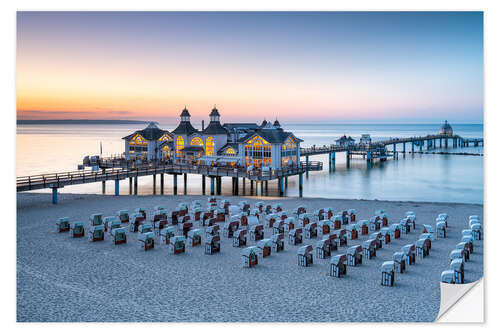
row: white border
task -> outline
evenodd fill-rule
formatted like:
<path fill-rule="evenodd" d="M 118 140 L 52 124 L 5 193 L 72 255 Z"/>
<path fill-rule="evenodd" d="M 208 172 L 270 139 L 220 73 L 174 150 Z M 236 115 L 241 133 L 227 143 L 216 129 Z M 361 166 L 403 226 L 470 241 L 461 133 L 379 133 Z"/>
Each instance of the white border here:
<path fill-rule="evenodd" d="M 1 40 L 3 45 L 1 54 L 2 78 L 2 131 L 4 138 L 11 138 L 15 143 L 15 74 L 16 10 L 338 10 L 485 10 L 485 73 L 485 109 L 484 126 L 486 139 L 485 156 L 485 219 L 487 233 L 486 248 L 489 240 L 488 234 L 498 235 L 496 221 L 489 222 L 492 216 L 488 198 L 495 200 L 499 197 L 496 167 L 500 161 L 495 153 L 498 148 L 498 113 L 500 109 L 498 101 L 499 74 L 498 61 L 500 57 L 498 46 L 498 35 L 500 20 L 497 1 L 440 1 L 436 0 L 406 1 L 368 0 L 351 2 L 317 1 L 246 1 L 213 0 L 209 2 L 200 0 L 196 1 L 136 1 L 124 0 L 114 3 L 91 0 L 70 2 L 60 0 L 2 2 L 0 25 Z M 144 324 L 117 325 L 105 324 L 75 324 L 71 325 L 43 324 L 15 324 L 16 303 L 15 256 L 16 243 L 15 224 L 15 145 L 8 147 L 4 144 L 3 159 L 1 166 L 3 177 L 2 201 L 8 211 L 8 218 L 2 218 L 2 231 L 4 235 L 1 242 L 2 268 L 1 280 L 2 296 L 0 314 L 4 330 L 11 330 L 72 331 L 102 330 L 117 329 L 128 331 L 144 328 Z M 310 326 L 323 330 L 337 329 L 341 330 L 358 329 L 393 331 L 442 330 L 442 325 L 428 325 L 424 328 L 417 324 L 408 325 L 372 324 L 318 324 L 314 325 L 296 324 L 259 324 L 258 326 L 246 324 L 229 325 L 213 324 L 206 325 L 186 324 L 157 324 L 147 329 L 172 330 L 200 329 L 220 332 L 231 331 L 252 331 L 266 329 L 282 329 L 304 332 Z M 445 325 L 455 332 L 486 328 L 496 321 L 495 306 L 490 304 L 493 311 L 492 319 L 488 317 L 488 305 L 486 305 L 485 318 L 488 324 L 473 328 L 469 325 Z M 498 277 L 498 263 L 487 263 L 489 250 L 485 250 L 485 276 Z M 497 282 L 488 284 L 488 300 L 493 300 L 498 293 Z"/>

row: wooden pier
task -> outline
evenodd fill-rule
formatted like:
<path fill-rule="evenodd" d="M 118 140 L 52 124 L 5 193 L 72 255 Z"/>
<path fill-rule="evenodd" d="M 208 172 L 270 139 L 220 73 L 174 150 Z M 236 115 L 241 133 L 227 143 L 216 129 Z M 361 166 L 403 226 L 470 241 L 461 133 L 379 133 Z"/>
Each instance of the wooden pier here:
<path fill-rule="evenodd" d="M 257 193 L 263 193 L 263 187 L 267 187 L 269 181 L 277 180 L 280 194 L 284 194 L 284 184 L 288 182 L 288 176 L 299 176 L 299 194 L 302 195 L 303 173 L 310 171 L 322 171 L 322 162 L 301 163 L 291 167 L 269 171 L 258 169 L 248 171 L 244 168 L 224 167 L 215 167 L 192 165 L 165 164 L 153 163 L 144 166 L 128 167 L 122 165 L 118 168 L 118 161 L 115 168 L 103 168 L 97 171 L 79 171 L 47 174 L 21 177 L 17 177 L 16 184 L 17 192 L 51 188 L 53 196 L 53 203 L 57 205 L 57 189 L 67 186 L 80 184 L 102 182 L 103 195 L 105 191 L 106 181 L 115 181 L 115 195 L 119 195 L 119 181 L 129 178 L 129 194 L 137 195 L 139 177 L 148 176 L 153 176 L 153 187 L 156 192 L 156 176 L 160 174 L 160 194 L 164 194 L 164 178 L 165 174 L 173 176 L 173 194 L 177 195 L 177 175 L 184 175 L 184 192 L 187 189 L 187 174 L 197 174 L 202 175 L 202 190 L 204 195 L 206 188 L 205 183 L 206 177 L 210 178 L 210 195 L 221 194 L 222 177 L 231 177 L 233 181 L 233 195 L 238 195 L 239 178 L 250 180 L 252 190 L 255 183 Z"/>

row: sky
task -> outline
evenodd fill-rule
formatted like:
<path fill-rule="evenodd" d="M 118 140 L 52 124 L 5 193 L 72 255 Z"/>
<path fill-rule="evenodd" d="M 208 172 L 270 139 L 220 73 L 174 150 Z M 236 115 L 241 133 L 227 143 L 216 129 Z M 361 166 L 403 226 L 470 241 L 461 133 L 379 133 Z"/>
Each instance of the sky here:
<path fill-rule="evenodd" d="M 166 121 L 177 119 L 185 105 L 194 120 L 207 119 L 211 109 L 216 105 L 223 121 L 257 121 L 277 118 L 283 121 L 407 123 L 440 122 L 444 119 L 457 123 L 483 123 L 483 12 L 195 12 L 17 12 L 17 119 L 128 119 Z"/>

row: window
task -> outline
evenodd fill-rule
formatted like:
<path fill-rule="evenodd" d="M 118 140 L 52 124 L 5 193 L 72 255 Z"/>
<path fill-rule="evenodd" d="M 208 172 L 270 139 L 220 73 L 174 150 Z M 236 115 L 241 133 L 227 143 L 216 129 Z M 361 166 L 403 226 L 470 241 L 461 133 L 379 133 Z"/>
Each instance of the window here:
<path fill-rule="evenodd" d="M 177 156 L 179 157 L 181 153 L 180 152 L 183 148 L 184 150 L 184 138 L 183 140 L 182 136 L 178 136 L 176 140 L 176 148 Z"/>
<path fill-rule="evenodd" d="M 281 146 L 282 167 L 288 166 L 292 163 L 293 164 L 295 164 L 297 159 L 296 157 L 297 153 L 297 146 L 295 142 L 292 137 L 289 137 Z"/>
<path fill-rule="evenodd" d="M 170 136 L 166 133 L 162 135 L 162 136 L 157 140 L 161 142 L 165 141 L 169 141 L 172 140 L 172 137 Z"/>
<path fill-rule="evenodd" d="M 190 145 L 193 146 L 203 146 L 203 142 L 199 137 L 195 137 L 191 140 Z"/>
<path fill-rule="evenodd" d="M 259 136 L 255 136 L 255 137 L 248 141 L 245 145 L 245 162 L 248 166 L 250 164 L 257 166 L 266 166 L 271 164 L 271 144 Z"/>
<path fill-rule="evenodd" d="M 206 140 L 206 155 L 209 156 L 213 156 L 215 151 L 215 143 L 213 137 L 207 137 Z"/>

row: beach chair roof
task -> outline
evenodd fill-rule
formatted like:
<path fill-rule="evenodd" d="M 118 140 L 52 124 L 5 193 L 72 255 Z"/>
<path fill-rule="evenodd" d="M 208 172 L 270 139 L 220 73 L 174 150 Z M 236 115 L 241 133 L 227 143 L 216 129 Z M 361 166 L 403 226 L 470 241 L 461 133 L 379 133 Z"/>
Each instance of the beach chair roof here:
<path fill-rule="evenodd" d="M 313 249 L 312 245 L 304 245 L 299 248 L 297 252 L 298 255 L 304 255 L 308 253 L 313 251 Z"/>
<path fill-rule="evenodd" d="M 253 253 L 254 255 L 258 255 L 258 251 L 259 251 L 257 247 L 255 246 L 251 246 L 249 247 L 245 247 L 247 248 L 242 249 L 241 254 L 248 257 Z"/>
<path fill-rule="evenodd" d="M 408 215 L 405 217 L 411 221 L 411 222 L 415 222 L 416 220 L 416 216 L 414 215 Z"/>
<path fill-rule="evenodd" d="M 315 246 L 317 247 L 315 248 L 323 248 L 325 245 L 329 245 L 330 243 L 330 239 L 328 238 L 324 238 L 322 239 L 317 241 Z"/>
<path fill-rule="evenodd" d="M 446 219 L 448 219 L 448 214 L 446 213 L 441 213 L 437 216 L 440 217 L 442 217 Z"/>
<path fill-rule="evenodd" d="M 145 212 L 145 209 L 143 208 L 137 208 L 136 207 L 135 212 L 139 212 L 137 213 L 141 212 Z"/>
<path fill-rule="evenodd" d="M 302 233 L 302 228 L 295 228 L 289 231 L 289 235 L 295 236 L 297 234 Z"/>
<path fill-rule="evenodd" d="M 412 215 L 416 216 L 416 214 L 412 211 L 408 211 L 404 214 L 407 216 Z"/>
<path fill-rule="evenodd" d="M 338 237 L 340 238 L 340 236 L 345 236 L 346 234 L 346 230 L 344 229 L 340 229 L 338 230 L 334 230 L 333 234 L 334 234 Z"/>
<path fill-rule="evenodd" d="M 432 232 L 433 228 L 431 225 L 427 224 L 423 224 L 424 228 L 427 230 Z"/>
<path fill-rule="evenodd" d="M 397 223 L 393 223 L 395 224 L 391 224 L 389 227 L 391 231 L 400 230 L 401 230 L 401 225 Z"/>
<path fill-rule="evenodd" d="M 287 224 L 291 223 L 295 223 L 296 221 L 294 217 L 288 217 L 285 219 L 285 223 Z"/>
<path fill-rule="evenodd" d="M 377 216 L 372 216 L 374 217 L 370 217 L 369 222 L 373 224 L 375 223 L 379 223 L 381 222 L 377 221 Z"/>
<path fill-rule="evenodd" d="M 58 222 L 67 222 L 65 223 L 69 222 L 69 217 L 62 217 L 58 219 Z"/>
<path fill-rule="evenodd" d="M 225 224 L 230 223 L 235 222 L 239 223 L 241 219 L 241 215 L 232 215 L 227 223 L 226 221 Z"/>
<path fill-rule="evenodd" d="M 346 225 L 346 230 L 350 231 L 355 230 L 359 230 L 360 228 L 358 224 L 350 224 Z"/>
<path fill-rule="evenodd" d="M 356 210 L 354 209 L 348 209 L 347 213 L 348 211 L 348 214 L 356 214 Z"/>
<path fill-rule="evenodd" d="M 335 215 L 334 217 L 333 215 L 333 220 L 336 221 L 342 221 L 342 215 Z"/>
<path fill-rule="evenodd" d="M 408 244 L 402 247 L 402 251 L 406 254 L 408 254 L 415 251 L 415 244 Z"/>
<path fill-rule="evenodd" d="M 169 226 L 163 229 L 164 230 L 165 230 L 169 232 L 174 233 L 175 231 L 175 227 L 173 226 Z"/>
<path fill-rule="evenodd" d="M 477 215 L 471 215 L 470 217 L 469 215 L 469 220 L 474 219 L 475 219 L 479 220 L 479 216 Z"/>
<path fill-rule="evenodd" d="M 118 213 L 119 216 L 128 215 L 129 213 L 129 211 L 127 210 L 119 210 Z"/>
<path fill-rule="evenodd" d="M 147 239 L 154 239 L 154 232 L 150 231 L 152 232 L 140 233 L 138 236 L 138 240 L 142 240 L 143 241 Z"/>
<path fill-rule="evenodd" d="M 432 238 L 432 234 L 428 233 L 422 233 L 419 237 L 419 239 L 430 239 Z"/>
<path fill-rule="evenodd" d="M 327 225 L 331 227 L 333 226 L 332 222 L 329 220 L 325 220 L 327 219 L 319 221 L 319 225 L 322 226 Z"/>
<path fill-rule="evenodd" d="M 231 215 L 235 215 L 241 212 L 241 208 L 239 206 L 231 205 L 230 207 L 229 205 L 228 211 L 229 209 L 229 214 Z"/>
<path fill-rule="evenodd" d="M 362 252 L 362 246 L 360 245 L 354 245 L 356 246 L 352 246 L 347 249 L 347 254 L 354 255 L 357 253 Z"/>
<path fill-rule="evenodd" d="M 462 236 L 472 236 L 472 230 L 470 229 L 466 229 L 462 230 Z"/>
<path fill-rule="evenodd" d="M 481 224 L 477 223 L 475 223 L 471 225 L 471 230 L 475 231 L 477 230 L 481 230 Z"/>
<path fill-rule="evenodd" d="M 454 271 L 452 270 L 446 270 L 441 273 L 441 282 L 448 283 L 453 283 L 454 281 Z"/>
<path fill-rule="evenodd" d="M 105 224 L 110 223 L 114 221 L 118 221 L 117 220 L 116 216 L 107 216 L 103 218 L 103 220 Z"/>
<path fill-rule="evenodd" d="M 272 213 L 271 214 L 267 214 L 265 218 L 266 218 L 267 222 L 268 221 L 272 219 L 276 219 L 277 215 L 276 217 L 276 214 Z"/>
<path fill-rule="evenodd" d="M 404 260 L 405 254 L 402 252 L 395 252 L 392 257 L 393 260 L 396 261 L 400 262 L 400 261 Z"/>
<path fill-rule="evenodd" d="M 462 258 L 463 256 L 463 250 L 457 249 L 455 249 L 450 252 L 450 260 L 456 259 L 458 258 Z"/>
<path fill-rule="evenodd" d="M 271 247 L 272 245 L 272 239 L 269 238 L 263 239 L 259 241 L 258 240 L 257 247 L 262 248 L 267 247 Z"/>
<path fill-rule="evenodd" d="M 394 261 L 390 260 L 392 261 L 386 261 L 382 264 L 381 269 L 382 272 L 390 273 L 394 271 Z"/>
<path fill-rule="evenodd" d="M 363 247 L 363 249 L 367 249 L 372 248 L 376 246 L 376 240 L 374 239 L 369 239 L 365 241 L 364 241 L 362 245 Z"/>
<path fill-rule="evenodd" d="M 306 218 L 311 219 L 313 215 L 310 213 L 303 213 L 299 215 L 299 219 L 303 220 L 304 219 Z"/>
<path fill-rule="evenodd" d="M 436 225 L 436 229 L 443 230 L 441 229 L 446 229 L 446 225 L 445 222 L 439 221 L 441 222 L 437 222 Z"/>
<path fill-rule="evenodd" d="M 263 207 L 265 205 L 263 201 L 259 201 L 255 203 L 255 207 Z"/>
<path fill-rule="evenodd" d="M 70 226 L 73 228 L 78 226 L 79 227 L 83 227 L 84 225 L 84 223 L 80 221 L 77 221 L 70 223 Z"/>
<path fill-rule="evenodd" d="M 469 243 L 473 243 L 473 239 L 471 235 L 464 235 L 466 236 L 462 236 L 461 242 Z"/>
<path fill-rule="evenodd" d="M 310 230 L 315 228 L 317 227 L 317 223 L 316 222 L 312 222 L 308 224 L 305 227 L 306 230 Z"/>
<path fill-rule="evenodd" d="M 184 242 L 186 241 L 186 238 L 183 236 L 177 235 L 179 236 L 174 236 L 170 239 L 171 243 Z"/>
<path fill-rule="evenodd" d="M 201 238 L 203 231 L 200 229 L 193 229 L 188 231 L 188 237 L 191 238 L 195 237 L 196 236 L 200 236 Z"/>
<path fill-rule="evenodd" d="M 275 214 L 280 218 L 284 215 L 286 216 L 288 215 L 286 211 L 282 211 Z"/>
<path fill-rule="evenodd" d="M 465 242 L 461 242 L 457 244 L 455 248 L 459 250 L 465 250 L 466 248 L 466 244 Z"/>
<path fill-rule="evenodd" d="M 119 234 L 126 234 L 126 228 L 124 227 L 119 227 L 121 228 L 117 228 L 113 229 L 113 231 L 114 235 Z"/>
<path fill-rule="evenodd" d="M 463 259 L 457 258 L 458 259 L 453 259 L 450 264 L 450 269 L 454 271 L 461 271 L 463 268 L 464 263 Z"/>
<path fill-rule="evenodd" d="M 155 205 L 154 208 L 155 211 L 162 210 L 166 210 L 166 207 L 162 205 Z"/>
<path fill-rule="evenodd" d="M 359 223 L 357 223 L 360 227 L 364 226 L 368 226 L 369 225 L 369 221 L 365 219 L 366 220 L 361 220 L 357 222 Z"/>
<path fill-rule="evenodd" d="M 388 227 L 384 227 L 380 229 L 380 233 L 384 236 L 390 232 L 390 229 Z"/>
<path fill-rule="evenodd" d="M 370 237 L 371 238 L 377 239 L 382 237 L 382 233 L 380 232 L 375 232 L 371 234 Z"/>
<path fill-rule="evenodd" d="M 337 265 L 341 263 L 345 263 L 347 260 L 347 256 L 344 254 L 340 254 L 332 257 L 330 261 L 331 263 L 332 264 Z"/>
<path fill-rule="evenodd" d="M 415 243 L 416 247 L 421 247 L 419 248 L 423 247 L 426 239 L 418 239 Z"/>
<path fill-rule="evenodd" d="M 253 224 L 249 226 L 250 231 L 256 232 L 255 231 L 257 230 L 264 229 L 264 226 L 261 224 Z"/>

